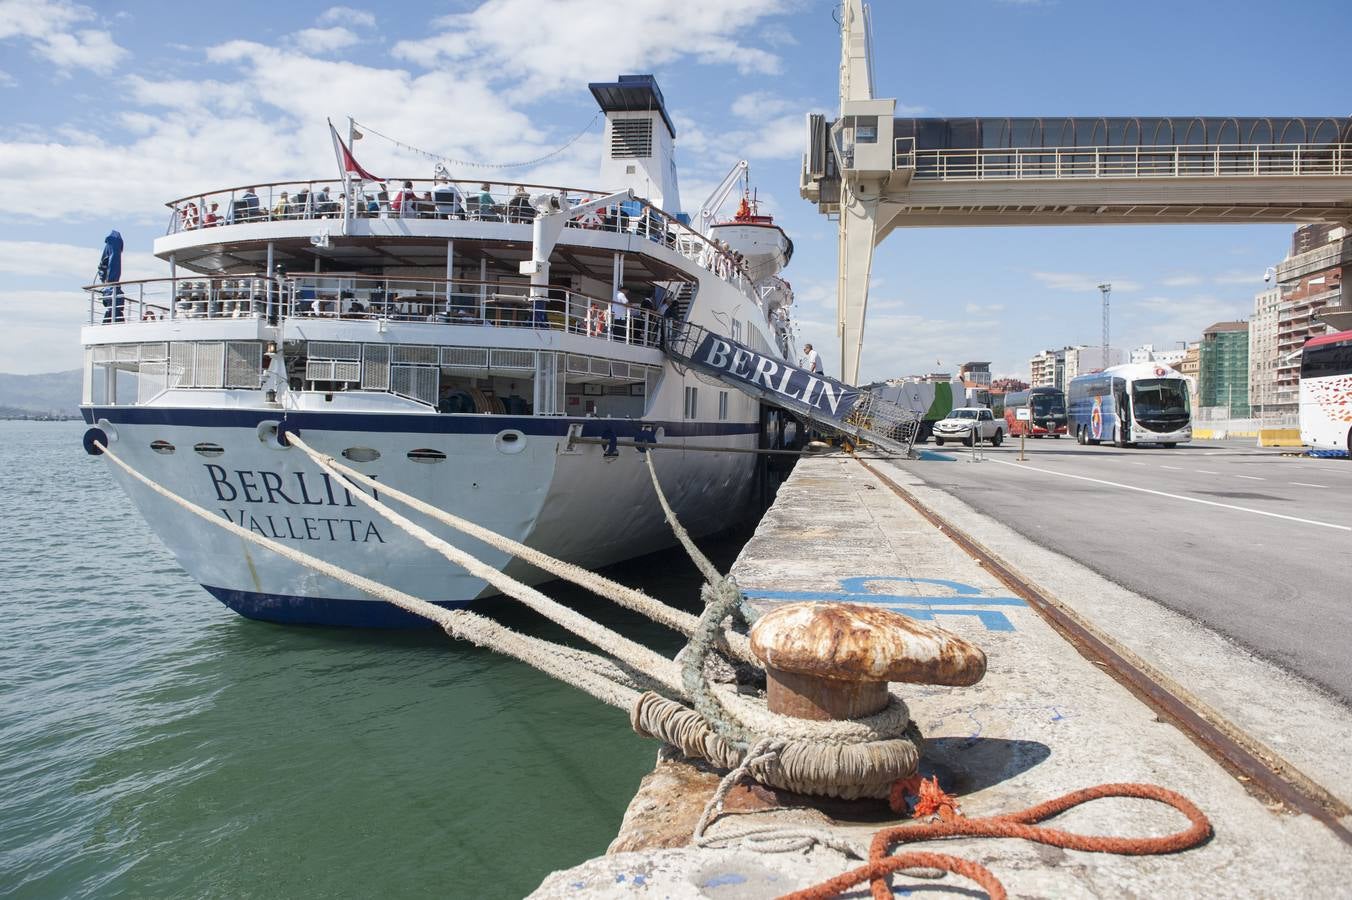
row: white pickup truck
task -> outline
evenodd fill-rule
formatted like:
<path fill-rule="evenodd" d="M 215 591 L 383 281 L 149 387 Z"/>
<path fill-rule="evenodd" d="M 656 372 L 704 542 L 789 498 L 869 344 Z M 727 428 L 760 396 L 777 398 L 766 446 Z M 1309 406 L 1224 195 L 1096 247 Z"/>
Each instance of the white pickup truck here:
<path fill-rule="evenodd" d="M 959 441 L 970 446 L 973 442 L 974 433 L 978 434 L 982 441 L 998 446 L 1002 443 L 1004 435 L 1004 419 L 995 419 L 991 410 L 983 407 L 963 407 L 953 409 L 948 416 L 934 425 L 933 432 L 936 445 L 941 446 L 947 441 Z"/>

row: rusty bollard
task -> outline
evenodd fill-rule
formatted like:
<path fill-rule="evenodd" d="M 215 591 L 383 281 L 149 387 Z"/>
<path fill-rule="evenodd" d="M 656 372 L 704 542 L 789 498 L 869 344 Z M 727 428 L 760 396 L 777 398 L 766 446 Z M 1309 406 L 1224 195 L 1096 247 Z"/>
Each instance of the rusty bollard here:
<path fill-rule="evenodd" d="M 966 687 L 979 681 L 985 673 L 986 659 L 980 648 L 938 627 L 883 608 L 856 604 L 803 602 L 782 605 L 760 617 L 750 631 L 751 652 L 763 663 L 767 676 L 767 702 L 769 711 L 802 719 L 829 720 L 861 718 L 881 711 L 887 705 L 889 681 Z"/>

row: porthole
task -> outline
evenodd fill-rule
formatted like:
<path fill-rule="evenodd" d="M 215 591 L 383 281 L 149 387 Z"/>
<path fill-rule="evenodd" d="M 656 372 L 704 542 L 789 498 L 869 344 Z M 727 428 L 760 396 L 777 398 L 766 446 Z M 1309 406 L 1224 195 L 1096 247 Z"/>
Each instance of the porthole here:
<path fill-rule="evenodd" d="M 407 454 L 408 459 L 414 462 L 423 463 L 438 463 L 443 461 L 447 458 L 445 453 L 429 448 L 420 448 L 409 451 Z"/>
<path fill-rule="evenodd" d="M 173 454 L 176 448 L 173 444 L 165 440 L 156 440 L 151 442 L 150 449 L 158 454 L 167 455 Z"/>
<path fill-rule="evenodd" d="M 195 452 L 204 457 L 212 458 L 221 456 L 225 452 L 223 447 L 218 444 L 207 442 L 198 442 L 193 448 Z"/>
<path fill-rule="evenodd" d="M 500 452 L 506 454 L 516 454 L 522 452 L 527 444 L 524 433 L 514 429 L 499 432 L 495 438 L 495 445 Z"/>
<path fill-rule="evenodd" d="M 373 448 L 365 447 L 351 447 L 342 451 L 342 456 L 351 461 L 360 463 L 371 462 L 379 459 L 381 455 L 379 451 Z"/>

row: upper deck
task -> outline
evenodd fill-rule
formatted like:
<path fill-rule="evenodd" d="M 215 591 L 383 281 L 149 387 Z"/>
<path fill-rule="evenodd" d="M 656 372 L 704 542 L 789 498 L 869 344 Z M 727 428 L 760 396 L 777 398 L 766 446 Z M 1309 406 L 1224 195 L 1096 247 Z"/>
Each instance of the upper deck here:
<path fill-rule="evenodd" d="M 267 274 L 269 263 L 289 271 L 340 271 L 375 275 L 423 269 L 428 275 L 448 270 L 448 252 L 481 265 L 481 274 L 513 278 L 521 274 L 521 263 L 530 259 L 535 203 L 556 196 L 563 207 L 604 196 L 606 192 L 526 183 L 488 184 L 477 182 L 408 178 L 378 184 L 353 182 L 351 198 L 344 196 L 342 182 L 328 179 L 268 183 L 209 191 L 168 202 L 170 213 L 165 235 L 155 241 L 156 256 L 205 275 Z M 613 254 L 624 254 L 627 273 L 653 281 L 691 280 L 703 270 L 755 299 L 752 281 L 738 255 L 694 230 L 681 218 L 638 199 L 613 205 L 595 214 L 568 220 L 556 251 L 558 267 L 608 280 Z"/>

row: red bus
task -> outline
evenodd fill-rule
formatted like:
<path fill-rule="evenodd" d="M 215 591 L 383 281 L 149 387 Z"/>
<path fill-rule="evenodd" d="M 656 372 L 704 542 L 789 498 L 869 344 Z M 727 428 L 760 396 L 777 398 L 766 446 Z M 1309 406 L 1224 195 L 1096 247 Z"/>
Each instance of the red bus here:
<path fill-rule="evenodd" d="M 1067 419 L 1064 392 L 1050 386 L 1040 386 L 1024 391 L 1006 393 L 1003 399 L 1003 412 L 1009 436 L 1014 437 L 1026 434 L 1034 438 L 1042 438 L 1045 434 L 1055 438 L 1067 433 Z M 1023 419 L 1019 418 L 1019 409 L 1027 410 Z"/>

